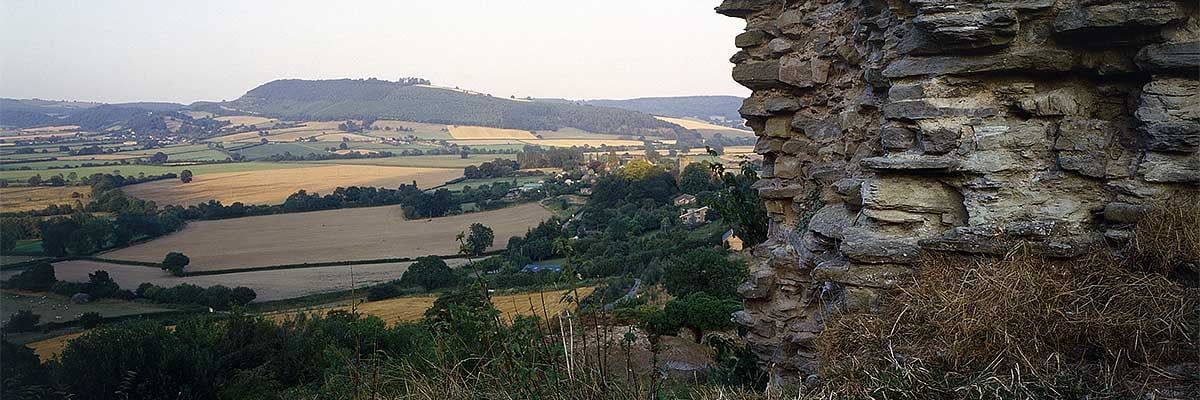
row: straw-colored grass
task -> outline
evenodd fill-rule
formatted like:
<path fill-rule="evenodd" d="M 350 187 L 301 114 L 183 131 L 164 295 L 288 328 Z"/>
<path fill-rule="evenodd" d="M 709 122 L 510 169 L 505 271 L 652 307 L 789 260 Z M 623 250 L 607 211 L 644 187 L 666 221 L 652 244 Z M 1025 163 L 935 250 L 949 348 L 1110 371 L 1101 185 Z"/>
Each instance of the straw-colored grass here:
<path fill-rule="evenodd" d="M 919 399 L 934 398 L 1123 398 L 1143 395 L 1154 388 L 1186 387 L 1193 376 L 1167 368 L 1200 359 L 1197 337 L 1200 290 L 1184 287 L 1160 275 L 1125 270 L 1111 253 L 1098 250 L 1086 260 L 1048 260 L 1019 250 L 1004 258 L 929 256 L 919 265 L 920 277 L 894 294 L 880 312 L 842 315 L 821 334 L 821 375 L 829 390 L 855 398 Z"/>
<path fill-rule="evenodd" d="M 1187 279 L 1195 279 L 1200 270 L 1200 190 L 1176 192 L 1166 201 L 1156 205 L 1141 219 L 1136 223 L 1132 237 L 1126 252 L 1128 265 L 1145 270 L 1169 274 Z"/>

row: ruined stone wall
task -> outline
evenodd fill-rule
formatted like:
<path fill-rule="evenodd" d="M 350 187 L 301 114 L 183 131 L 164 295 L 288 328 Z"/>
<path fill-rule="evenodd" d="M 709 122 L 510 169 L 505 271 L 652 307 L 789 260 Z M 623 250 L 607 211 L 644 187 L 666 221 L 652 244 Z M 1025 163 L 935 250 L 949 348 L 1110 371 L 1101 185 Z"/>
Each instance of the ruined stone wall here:
<path fill-rule="evenodd" d="M 1019 240 L 1056 256 L 1071 257 L 1100 241 L 1121 241 L 1144 205 L 1168 195 L 1174 188 L 1196 188 L 1200 181 L 1200 18 L 1195 1 L 1030 0 L 1026 1 L 911 0 L 725 0 L 716 12 L 746 20 L 746 31 L 736 37 L 733 78 L 754 91 L 740 111 L 759 136 L 756 151 L 764 155 L 764 169 L 757 187 L 771 215 L 769 241 L 752 249 L 757 261 L 749 281 L 739 288 L 746 306 L 734 319 L 747 328 L 747 340 L 777 380 L 794 381 L 814 373 L 815 340 L 829 314 L 838 309 L 862 310 L 878 305 L 882 291 L 911 276 L 920 251 L 930 249 L 986 254 L 1003 253 Z"/>

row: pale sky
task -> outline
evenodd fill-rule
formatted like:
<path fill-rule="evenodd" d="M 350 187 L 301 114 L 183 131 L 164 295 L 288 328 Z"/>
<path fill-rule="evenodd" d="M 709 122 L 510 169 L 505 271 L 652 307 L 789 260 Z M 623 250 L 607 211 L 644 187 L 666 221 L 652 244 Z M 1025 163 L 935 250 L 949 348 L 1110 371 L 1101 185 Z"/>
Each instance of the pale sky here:
<path fill-rule="evenodd" d="M 581 99 L 723 94 L 744 96 L 750 93 L 730 79 L 734 36 L 742 31 L 743 21 L 713 13 L 720 0 L 398 0 L 392 1 L 122 0 L 104 1 L 0 0 L 0 97 L 85 100 L 101 102 L 231 100 L 263 82 L 283 78 L 321 79 L 374 77 L 391 81 L 404 76 L 425 77 L 438 85 L 462 87 L 503 96 L 559 97 Z"/>

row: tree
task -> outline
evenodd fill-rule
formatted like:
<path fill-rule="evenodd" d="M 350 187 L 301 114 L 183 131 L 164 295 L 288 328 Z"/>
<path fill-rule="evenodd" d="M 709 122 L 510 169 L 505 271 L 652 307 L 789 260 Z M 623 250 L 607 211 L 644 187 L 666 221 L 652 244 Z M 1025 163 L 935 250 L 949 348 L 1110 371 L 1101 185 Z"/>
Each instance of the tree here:
<path fill-rule="evenodd" d="M 170 271 L 174 276 L 183 276 L 185 267 L 190 263 L 190 259 L 184 254 L 177 252 L 170 252 L 165 257 L 162 263 L 162 269 Z"/>
<path fill-rule="evenodd" d="M 72 234 L 79 230 L 81 225 L 74 219 L 58 217 L 48 220 L 42 221 L 37 224 L 42 241 L 43 252 L 49 256 L 56 257 L 60 257 L 67 254 L 67 245 Z"/>
<path fill-rule="evenodd" d="M 180 175 L 179 176 L 182 183 L 189 183 L 192 181 L 193 177 L 193 172 L 185 169 L 185 170 L 181 171 Z"/>
<path fill-rule="evenodd" d="M 28 178 L 27 182 L 29 186 L 40 186 L 42 183 L 42 179 L 39 173 L 38 175 L 30 176 L 32 177 Z"/>
<path fill-rule="evenodd" d="M 462 249 L 463 253 L 475 256 L 480 256 L 490 247 L 494 244 L 494 233 L 492 229 L 480 223 L 475 223 L 470 226 L 469 231 Z"/>
<path fill-rule="evenodd" d="M 95 299 L 106 298 L 114 298 L 121 295 L 121 289 L 117 283 L 113 281 L 107 271 L 101 270 L 96 271 L 88 274 L 89 278 L 89 282 L 85 285 L 85 291 Z"/>
<path fill-rule="evenodd" d="M 418 258 L 401 277 L 400 284 L 408 286 L 419 286 L 427 290 L 433 290 L 455 285 L 458 281 L 457 277 L 447 264 L 439 257 L 430 255 Z"/>
<path fill-rule="evenodd" d="M 34 330 L 37 324 L 39 323 L 41 316 L 29 310 L 19 310 L 18 312 L 12 315 L 4 325 L 4 330 L 7 332 L 25 332 Z"/>
<path fill-rule="evenodd" d="M 745 241 L 746 245 L 752 246 L 765 240 L 767 235 L 768 217 L 764 203 L 759 197 L 757 191 L 751 185 L 758 180 L 757 174 L 749 164 L 744 164 L 740 174 L 728 173 L 720 174 L 724 186 L 708 204 L 722 219 L 731 223 L 736 234 Z"/>
<path fill-rule="evenodd" d="M 700 291 L 722 299 L 731 299 L 736 297 L 736 287 L 743 279 L 747 271 L 744 264 L 730 260 L 721 250 L 710 248 L 700 248 L 691 250 L 681 255 L 674 256 L 667 260 L 663 278 L 663 284 L 667 291 L 674 296 L 683 297 Z"/>
<path fill-rule="evenodd" d="M 716 189 L 716 185 L 707 162 L 701 162 L 699 163 L 693 163 L 689 164 L 685 167 L 680 175 L 679 188 L 681 192 L 695 195 L 702 192 Z"/>
<path fill-rule="evenodd" d="M 48 181 L 50 186 L 60 187 L 65 185 L 66 181 L 61 175 L 52 175 Z"/>
<path fill-rule="evenodd" d="M 232 289 L 231 297 L 234 305 L 244 306 L 256 299 L 257 295 L 255 291 L 249 288 L 239 286 Z"/>
<path fill-rule="evenodd" d="M 48 263 L 43 262 L 34 265 L 26 269 L 17 275 L 9 279 L 7 283 L 7 287 L 24 290 L 35 291 L 49 291 L 57 280 L 55 274 L 54 266 Z"/>
<path fill-rule="evenodd" d="M 733 328 L 734 324 L 731 320 L 731 314 L 741 308 L 740 304 L 736 301 L 728 299 L 722 299 L 710 296 L 702 292 L 697 292 L 682 298 L 674 299 L 668 302 L 664 309 L 664 313 L 667 319 L 680 327 L 691 330 L 697 344 L 702 341 L 704 332 L 719 329 Z"/>
<path fill-rule="evenodd" d="M 160 164 L 165 163 L 168 159 L 168 155 L 162 152 L 157 152 L 150 157 L 150 162 L 154 164 Z"/>

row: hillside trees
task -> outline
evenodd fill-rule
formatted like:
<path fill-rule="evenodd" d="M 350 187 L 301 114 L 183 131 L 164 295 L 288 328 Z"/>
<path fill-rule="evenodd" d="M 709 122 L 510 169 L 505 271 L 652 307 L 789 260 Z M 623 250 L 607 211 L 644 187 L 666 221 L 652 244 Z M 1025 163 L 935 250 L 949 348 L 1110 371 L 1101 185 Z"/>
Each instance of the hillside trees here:
<path fill-rule="evenodd" d="M 34 291 L 47 291 L 51 289 L 56 281 L 54 266 L 49 263 L 41 262 L 27 268 L 6 282 L 6 287 L 23 290 Z"/>
<path fill-rule="evenodd" d="M 729 259 L 722 251 L 712 248 L 701 248 L 688 251 L 680 255 L 673 256 L 666 261 L 662 282 L 667 291 L 674 296 L 681 297 L 701 292 L 724 299 L 731 299 L 736 298 L 735 288 L 743 279 L 746 273 L 746 268 L 744 264 Z"/>

